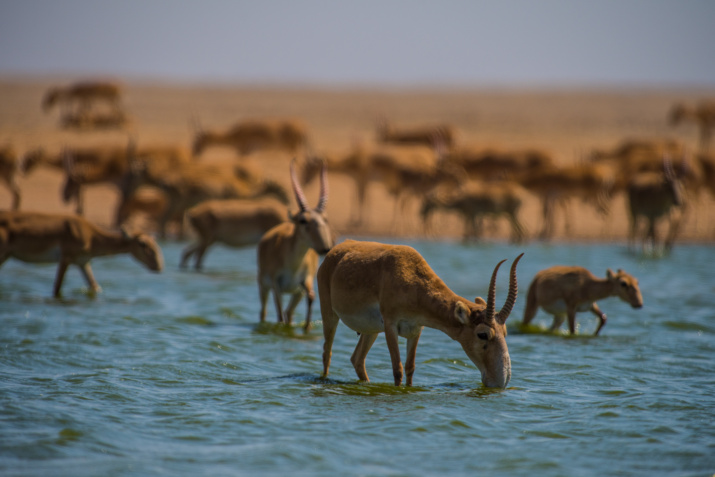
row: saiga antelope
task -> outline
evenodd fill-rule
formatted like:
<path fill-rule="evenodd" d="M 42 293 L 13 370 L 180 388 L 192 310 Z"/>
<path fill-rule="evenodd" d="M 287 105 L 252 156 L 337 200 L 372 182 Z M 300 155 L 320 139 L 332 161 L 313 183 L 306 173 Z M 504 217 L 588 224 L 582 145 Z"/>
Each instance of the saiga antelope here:
<path fill-rule="evenodd" d="M 528 325 L 535 316 L 539 307 L 554 317 L 551 331 L 558 330 L 567 317 L 570 333 L 575 335 L 575 320 L 577 312 L 590 311 L 599 318 L 599 323 L 594 335 L 598 335 L 607 320 L 606 316 L 596 304 L 596 300 L 616 296 L 634 308 L 642 308 L 643 302 L 637 279 L 620 269 L 614 274 L 609 268 L 605 279 L 598 278 L 585 268 L 576 266 L 555 266 L 540 271 L 536 274 L 529 287 L 522 325 Z"/>
<path fill-rule="evenodd" d="M 522 242 L 526 237 L 526 232 L 520 221 L 518 216 L 526 191 L 518 184 L 511 181 L 487 183 L 473 181 L 465 184 L 458 188 L 441 188 L 430 192 L 424 197 L 420 211 L 425 232 L 430 231 L 430 218 L 435 211 L 440 210 L 457 212 L 464 220 L 464 241 L 481 237 L 483 217 L 487 215 L 495 217 L 506 216 L 511 226 L 511 242 Z"/>
<path fill-rule="evenodd" d="M 300 210 L 287 221 L 274 227 L 263 236 L 258 245 L 258 283 L 261 306 L 260 321 L 265 322 L 268 295 L 272 291 L 276 308 L 278 322 L 291 324 L 294 310 L 305 293 L 307 297 L 307 307 L 305 331 L 310 330 L 312 305 L 314 300 L 313 282 L 318 266 L 318 254 L 326 254 L 333 247 L 333 232 L 328 224 L 325 212 L 328 195 L 327 172 L 324 166 L 321 173 L 320 197 L 316 209 L 310 209 L 296 176 L 294 159 L 290 166 L 291 183 Z M 282 296 L 285 292 L 291 294 L 291 300 L 285 312 L 282 305 Z"/>
<path fill-rule="evenodd" d="M 76 101 L 78 110 L 75 112 L 79 115 L 88 111 L 94 101 L 99 100 L 105 101 L 112 107 L 115 112 L 120 112 L 121 108 L 119 104 L 121 94 L 121 90 L 120 86 L 111 82 L 97 81 L 90 81 L 86 82 L 80 82 L 64 87 L 54 87 L 49 89 L 44 96 L 42 102 L 42 108 L 44 112 L 49 112 L 56 104 L 61 104 L 63 108 L 62 114 L 64 116 L 71 112 L 70 109 Z"/>
<path fill-rule="evenodd" d="M 670 216 L 669 230 L 663 246 L 667 252 L 671 249 L 679 229 L 682 218 L 682 210 L 676 210 L 674 215 L 673 209 L 680 209 L 684 208 L 684 202 L 681 182 L 673 170 L 669 160 L 664 159 L 664 173 L 642 173 L 634 177 L 629 184 L 627 190 L 628 209 L 630 226 L 628 241 L 630 250 L 635 251 L 635 243 L 637 238 L 639 219 L 644 218 L 647 223 L 647 229 L 643 235 L 642 250 L 644 250 L 649 240 L 653 250 L 658 245 L 656 227 L 657 222 L 661 217 Z"/>
<path fill-rule="evenodd" d="M 686 121 L 695 123 L 699 128 L 700 137 L 699 140 L 700 153 L 708 153 L 713 132 L 715 129 L 715 101 L 702 101 L 697 107 L 690 107 L 683 104 L 678 104 L 673 107 L 669 115 L 670 122 L 674 126 Z"/>
<path fill-rule="evenodd" d="M 200 270 L 202 266 L 204 255 L 210 245 L 217 242 L 233 247 L 238 247 L 257 244 L 267 231 L 285 221 L 288 216 L 287 207 L 282 203 L 272 198 L 254 199 L 255 200 L 243 199 L 208 200 L 201 203 L 187 211 L 187 217 L 189 222 L 198 235 L 198 239 L 196 243 L 189 246 L 183 251 L 180 266 L 184 269 L 191 257 L 195 255 L 195 269 Z"/>
<path fill-rule="evenodd" d="M 19 169 L 17 155 L 13 147 L 8 145 L 0 148 L 0 181 L 5 183 L 12 196 L 12 201 L 11 210 L 18 210 L 20 206 L 21 197 L 19 185 L 17 183 L 16 176 Z"/>
<path fill-rule="evenodd" d="M 206 148 L 213 146 L 225 146 L 233 148 L 240 157 L 258 150 L 274 148 L 292 153 L 298 152 L 300 148 L 307 146 L 308 141 L 306 128 L 303 123 L 297 120 L 285 119 L 278 120 L 249 120 L 240 122 L 225 131 L 220 132 L 212 131 L 205 131 L 197 128 L 193 144 L 193 155 L 199 157 Z"/>
<path fill-rule="evenodd" d="M 324 335 L 323 376 L 328 375 L 335 333 L 340 320 L 361 335 L 351 359 L 359 380 L 369 381 L 365 366 L 365 358 L 380 332 L 384 332 L 391 358 L 395 385 L 400 385 L 405 374 L 407 386 L 412 385 L 418 341 L 424 326 L 437 329 L 459 342 L 467 355 L 480 371 L 482 382 L 489 387 L 506 387 L 511 377 L 511 365 L 505 337 L 507 333 L 505 324 L 517 297 L 516 267 L 521 255 L 511 265 L 509 292 L 504 307 L 497 313 L 495 309 L 495 281 L 500 262 L 495 268 L 490 282 L 487 302 L 478 297 L 472 302 L 453 293 L 430 267 L 421 255 L 411 247 L 349 240 L 334 247 L 326 256 L 318 272 L 318 284 Z M 407 359 L 403 370 L 398 343 L 398 335 L 407 338 Z"/>
<path fill-rule="evenodd" d="M 48 263 L 59 262 L 53 291 L 54 297 L 59 297 L 64 277 L 69 265 L 76 265 L 82 273 L 92 293 L 102 291 L 93 275 L 90 265 L 90 260 L 96 257 L 129 253 L 152 271 L 159 272 L 163 267 L 163 259 L 161 250 L 155 241 L 149 236 L 141 233 L 131 234 L 125 231 L 116 232 L 105 230 L 78 216 L 25 212 L 0 212 L 0 265 L 10 258 L 16 258 L 22 261 L 34 263 Z"/>
<path fill-rule="evenodd" d="M 399 129 L 384 119 L 377 124 L 377 141 L 383 143 L 407 145 L 423 145 L 433 147 L 440 146 L 450 150 L 454 145 L 455 139 L 455 132 L 453 127 L 447 124 Z"/>

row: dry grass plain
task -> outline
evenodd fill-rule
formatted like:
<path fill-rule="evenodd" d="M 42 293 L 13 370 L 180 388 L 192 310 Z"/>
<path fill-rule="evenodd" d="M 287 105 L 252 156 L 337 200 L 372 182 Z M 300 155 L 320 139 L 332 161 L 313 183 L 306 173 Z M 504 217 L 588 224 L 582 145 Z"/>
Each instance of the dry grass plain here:
<path fill-rule="evenodd" d="M 44 114 L 39 106 L 45 89 L 68 81 L 42 78 L 0 78 L 0 143 L 11 143 L 20 154 L 40 146 L 55 151 L 66 145 L 125 144 L 130 134 L 142 145 L 170 144 L 190 148 L 192 135 L 191 120 L 198 117 L 203 127 L 221 129 L 243 118 L 288 117 L 302 118 L 310 128 L 311 140 L 318 151 L 347 151 L 356 140 L 374 141 L 376 121 L 382 116 L 402 126 L 449 122 L 459 130 L 458 143 L 506 148 L 537 148 L 550 152 L 559 164 L 569 164 L 592 149 L 611 148 L 628 138 L 674 138 L 695 149 L 698 134 L 694 126 L 684 125 L 674 128 L 667 123 L 667 112 L 678 101 L 692 103 L 715 95 L 715 90 L 611 89 L 402 89 L 395 87 L 381 89 L 247 86 L 138 82 L 126 82 L 124 103 L 133 123 L 124 131 L 77 132 L 59 129 L 57 113 Z M 347 178 L 331 175 L 328 213 L 335 228 L 343 235 L 422 237 L 417 201 L 412 202 L 407 213 L 394 224 L 392 201 L 379 184 L 369 186 L 368 223 L 359 229 L 350 228 L 349 217 L 354 188 Z M 558 215 L 556 240 L 583 241 L 622 241 L 627 235 L 627 223 L 624 198 L 616 196 L 608 219 L 597 216 L 590 208 L 574 202 L 571 208 L 572 232 L 565 236 L 562 216 Z M 45 169 L 19 180 L 23 195 L 22 210 L 73 211 L 60 201 L 61 174 Z M 690 209 L 679 240 L 708 242 L 715 238 L 714 201 L 706 192 Z M 97 223 L 109 225 L 117 197 L 110 186 L 95 186 L 86 193 L 86 215 Z M 288 154 L 275 152 L 255 153 L 250 159 L 261 165 L 266 175 L 288 186 Z M 434 220 L 436 238 L 460 238 L 463 226 L 455 216 L 439 215 Z M 540 204 L 534 197 L 523 206 L 521 216 L 531 238 L 540 230 Z M 211 149 L 199 160 L 224 162 L 237 160 L 231 150 Z M 499 241 L 508 237 L 508 225 L 502 222 L 486 236 Z M 8 208 L 12 197 L 4 188 L 0 188 L 0 208 Z M 317 200 L 317 183 L 305 189 L 310 200 Z"/>

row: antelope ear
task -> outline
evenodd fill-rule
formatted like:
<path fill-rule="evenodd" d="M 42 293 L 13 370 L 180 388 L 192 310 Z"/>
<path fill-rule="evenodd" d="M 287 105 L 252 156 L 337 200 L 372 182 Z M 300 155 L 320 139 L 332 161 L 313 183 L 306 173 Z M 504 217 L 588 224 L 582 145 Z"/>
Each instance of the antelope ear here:
<path fill-rule="evenodd" d="M 476 297 L 474 300 L 475 303 L 479 305 L 483 305 L 486 306 L 486 301 L 482 298 L 480 297 Z"/>
<path fill-rule="evenodd" d="M 606 273 L 607 273 L 607 277 L 608 279 L 612 279 L 614 278 L 614 274 L 612 270 L 609 268 Z"/>
<path fill-rule="evenodd" d="M 455 305 L 455 317 L 458 321 L 464 325 L 467 325 L 469 322 L 469 317 L 470 311 L 468 307 L 463 303 L 461 301 L 457 301 Z"/>

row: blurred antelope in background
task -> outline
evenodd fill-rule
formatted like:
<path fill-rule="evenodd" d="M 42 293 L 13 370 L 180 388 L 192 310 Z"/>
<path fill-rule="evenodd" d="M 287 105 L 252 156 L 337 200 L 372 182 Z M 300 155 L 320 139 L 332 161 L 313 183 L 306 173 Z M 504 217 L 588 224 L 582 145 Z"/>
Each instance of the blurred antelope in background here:
<path fill-rule="evenodd" d="M 517 180 L 556 166 L 550 153 L 535 149 L 513 150 L 507 150 L 495 148 L 482 148 L 467 146 L 444 152 L 444 161 L 456 164 L 463 168 L 471 179 L 484 181 L 505 180 Z"/>
<path fill-rule="evenodd" d="M 234 165 L 229 169 L 214 165 L 195 163 L 178 164 L 168 169 L 163 167 L 152 167 L 150 161 L 136 157 L 122 183 L 122 196 L 129 197 L 143 185 L 156 187 L 166 195 L 167 205 L 158 223 L 159 233 L 162 238 L 166 237 L 167 225 L 171 220 L 182 220 L 187 210 L 203 201 L 211 199 L 253 199 L 261 197 L 273 197 L 284 203 L 288 203 L 288 197 L 284 188 L 276 182 L 265 178 L 255 169 L 248 164 Z"/>
<path fill-rule="evenodd" d="M 715 101 L 701 101 L 697 106 L 689 106 L 682 104 L 676 104 L 671 110 L 669 116 L 670 122 L 674 127 L 684 122 L 694 123 L 699 129 L 699 148 L 701 153 L 705 154 L 710 152 L 710 145 L 713 132 L 715 129 Z"/>
<path fill-rule="evenodd" d="M 260 321 L 265 322 L 268 296 L 272 290 L 278 323 L 291 324 L 294 311 L 303 296 L 307 296 L 307 309 L 304 331 L 310 330 L 312 306 L 315 296 L 313 289 L 313 282 L 318 266 L 318 254 L 326 254 L 334 244 L 333 233 L 327 221 L 325 210 L 328 197 L 327 168 L 323 166 L 321 174 L 320 197 L 316 208 L 311 209 L 297 179 L 294 159 L 290 166 L 291 183 L 299 209 L 295 215 L 291 215 L 289 220 L 270 229 L 261 239 L 258 245 L 258 283 L 261 306 Z M 284 310 L 282 304 L 282 295 L 286 293 L 292 295 L 288 307 Z"/>
<path fill-rule="evenodd" d="M 657 222 L 666 216 L 669 220 L 669 229 L 668 234 L 663 244 L 665 252 L 671 250 L 682 222 L 685 204 L 683 194 L 683 187 L 680 180 L 675 173 L 669 159 L 663 158 L 663 173 L 646 172 L 636 175 L 629 184 L 627 190 L 627 200 L 629 223 L 630 223 L 628 241 L 630 250 L 635 251 L 635 243 L 639 235 L 638 226 L 641 218 L 646 221 L 647 226 L 642 238 L 641 250 L 645 252 L 648 243 L 654 252 L 658 248 L 657 229 Z"/>
<path fill-rule="evenodd" d="M 477 297 L 473 302 L 457 295 L 445 285 L 416 250 L 406 246 L 348 240 L 334 247 L 326 256 L 318 272 L 318 284 L 324 335 L 323 376 L 328 375 L 336 329 L 341 320 L 360 336 L 351 360 L 360 381 L 369 381 L 365 366 L 366 357 L 380 332 L 384 332 L 391 359 L 395 386 L 400 385 L 405 375 L 407 386 L 412 385 L 415 368 L 417 343 L 425 326 L 442 331 L 460 344 L 467 355 L 480 371 L 483 384 L 489 387 L 506 388 L 511 376 L 511 365 L 505 337 L 507 333 L 505 323 L 517 298 L 516 267 L 521 255 L 512 263 L 508 296 L 502 309 L 497 313 L 495 309 L 495 280 L 501 261 L 495 268 L 490 282 L 487 301 Z M 407 339 L 407 359 L 403 370 L 398 343 L 399 335 Z"/>
<path fill-rule="evenodd" d="M 542 229 L 539 236 L 542 240 L 547 240 L 553 237 L 555 230 L 555 214 L 557 206 L 562 209 L 564 217 L 564 227 L 566 234 L 570 235 L 572 231 L 568 208 L 570 200 L 576 198 L 593 207 L 600 215 L 605 216 L 609 213 L 611 200 L 615 189 L 615 179 L 612 171 L 592 164 L 582 163 L 571 166 L 559 167 L 550 167 L 535 171 L 531 174 L 523 176 L 520 180 L 521 185 L 540 198 L 542 205 Z"/>
<path fill-rule="evenodd" d="M 54 87 L 49 89 L 44 96 L 42 102 L 42 109 L 46 113 L 53 109 L 55 106 L 59 106 L 63 117 L 79 116 L 86 115 L 96 101 L 104 101 L 115 111 L 122 114 L 120 102 L 122 90 L 118 84 L 111 82 L 97 81 L 95 82 L 79 82 L 63 87 Z"/>
<path fill-rule="evenodd" d="M 598 335 L 608 319 L 595 302 L 614 295 L 635 308 L 642 308 L 643 302 L 637 279 L 620 269 L 615 274 L 608 268 L 605 280 L 598 278 L 585 268 L 576 266 L 555 266 L 540 271 L 536 274 L 529 287 L 522 325 L 527 326 L 536 315 L 539 307 L 555 317 L 550 331 L 555 331 L 560 328 L 565 318 L 568 318 L 569 333 L 576 334 L 575 320 L 577 312 L 590 311 L 599 318 L 599 323 L 594 335 Z"/>
<path fill-rule="evenodd" d="M 401 145 L 423 145 L 435 148 L 439 146 L 450 150 L 454 145 L 456 136 L 454 127 L 448 124 L 444 124 L 429 126 L 406 128 L 398 128 L 391 124 L 386 119 L 382 119 L 378 124 L 376 130 L 377 142 Z"/>
<path fill-rule="evenodd" d="M 526 239 L 526 232 L 519 218 L 519 211 L 527 194 L 526 190 L 515 182 L 498 182 L 484 183 L 471 181 L 457 188 L 444 187 L 433 190 L 424 197 L 420 211 L 420 214 L 426 234 L 430 229 L 430 218 L 435 211 L 453 211 L 462 216 L 464 223 L 463 240 L 478 239 L 483 235 L 483 217 L 488 216 L 496 218 L 503 216 L 507 218 L 511 227 L 511 241 L 517 243 L 521 242 Z"/>
<path fill-rule="evenodd" d="M 204 256 L 209 246 L 217 242 L 232 247 L 239 247 L 257 244 L 268 230 L 286 221 L 289 215 L 286 205 L 272 198 L 250 200 L 207 200 L 188 210 L 186 214 L 189 222 L 198 235 L 197 242 L 190 245 L 183 251 L 180 266 L 184 268 L 192 256 L 195 256 L 195 269 L 201 270 Z"/>
<path fill-rule="evenodd" d="M 17 182 L 17 177 L 19 170 L 19 164 L 18 157 L 14 148 L 8 144 L 4 146 L 0 147 L 0 180 L 5 183 L 5 184 L 12 196 L 11 210 L 17 210 L 20 208 L 21 196 L 20 188 Z"/>
<path fill-rule="evenodd" d="M 75 216 L 29 212 L 0 212 L 0 265 L 10 258 L 32 263 L 58 263 L 53 292 L 55 297 L 59 297 L 64 277 L 69 265 L 77 265 L 93 294 L 102 290 L 93 276 L 89 261 L 96 257 L 128 253 L 141 262 L 148 269 L 157 272 L 163 269 L 163 259 L 161 249 L 151 237 L 142 233 L 131 234 L 124 230 L 116 232 L 103 229 L 81 217 Z"/>
<path fill-rule="evenodd" d="M 208 131 L 201 129 L 197 124 L 193 145 L 193 156 L 200 156 L 208 147 L 223 146 L 233 148 L 239 156 L 244 156 L 256 151 L 271 149 L 281 150 L 293 154 L 297 153 L 308 145 L 308 139 L 307 128 L 301 121 L 293 119 L 277 119 L 273 120 L 251 120 L 241 121 L 225 131 Z"/>

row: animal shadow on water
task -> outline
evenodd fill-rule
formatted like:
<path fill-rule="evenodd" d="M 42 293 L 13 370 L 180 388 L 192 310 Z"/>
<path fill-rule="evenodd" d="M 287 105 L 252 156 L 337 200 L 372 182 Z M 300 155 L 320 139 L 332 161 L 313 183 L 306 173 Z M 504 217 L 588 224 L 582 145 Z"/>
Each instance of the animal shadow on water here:
<path fill-rule="evenodd" d="M 567 328 L 560 328 L 553 331 L 548 324 L 530 323 L 526 325 L 520 323 L 509 327 L 508 330 L 509 335 L 539 335 L 561 337 L 567 339 L 592 339 L 598 337 L 593 335 L 593 330 L 587 326 L 585 330 L 577 321 L 576 326 L 576 333 L 572 335 Z"/>

